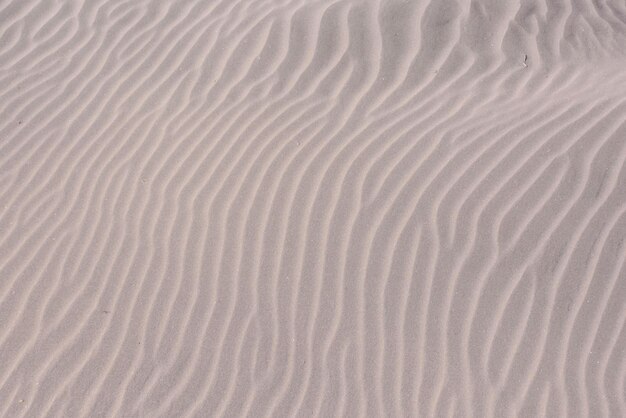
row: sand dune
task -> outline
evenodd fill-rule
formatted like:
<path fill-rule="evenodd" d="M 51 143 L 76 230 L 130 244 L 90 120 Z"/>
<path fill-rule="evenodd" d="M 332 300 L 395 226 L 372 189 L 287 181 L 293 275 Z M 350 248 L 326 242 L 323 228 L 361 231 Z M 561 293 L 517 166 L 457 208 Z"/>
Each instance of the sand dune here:
<path fill-rule="evenodd" d="M 493 0 L 255 1 L 193 0 L 0 0 L 0 417 L 514 417 L 626 417 L 626 4 L 617 0 L 497 1 Z"/>

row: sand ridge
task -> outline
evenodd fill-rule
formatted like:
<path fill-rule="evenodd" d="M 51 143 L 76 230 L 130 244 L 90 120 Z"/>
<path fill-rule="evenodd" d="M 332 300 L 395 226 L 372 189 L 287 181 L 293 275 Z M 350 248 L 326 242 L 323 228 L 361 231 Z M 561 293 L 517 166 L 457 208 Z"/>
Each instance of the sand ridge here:
<path fill-rule="evenodd" d="M 68 1 L 0 0 L 0 417 L 408 417 L 446 416 L 505 417 L 626 416 L 626 40 L 626 6 L 620 1 L 371 0 L 267 1 L 72 0 Z"/>

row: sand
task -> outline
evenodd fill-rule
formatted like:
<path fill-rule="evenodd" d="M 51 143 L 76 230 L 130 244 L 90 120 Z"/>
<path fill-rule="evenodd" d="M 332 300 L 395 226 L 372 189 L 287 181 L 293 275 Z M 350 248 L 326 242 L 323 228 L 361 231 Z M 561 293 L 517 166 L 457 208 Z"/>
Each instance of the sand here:
<path fill-rule="evenodd" d="M 626 4 L 619 0 L 267 0 L 0 0 L 0 417 L 626 417 Z"/>

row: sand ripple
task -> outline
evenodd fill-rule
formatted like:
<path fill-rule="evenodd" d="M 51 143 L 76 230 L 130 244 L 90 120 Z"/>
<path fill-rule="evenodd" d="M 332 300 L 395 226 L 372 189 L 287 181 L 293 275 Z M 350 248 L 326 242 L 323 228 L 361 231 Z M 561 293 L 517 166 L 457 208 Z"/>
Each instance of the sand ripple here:
<path fill-rule="evenodd" d="M 318 1 L 0 0 L 0 416 L 7 417 L 458 417 L 626 417 L 626 8 L 621 1 L 564 0 Z"/>

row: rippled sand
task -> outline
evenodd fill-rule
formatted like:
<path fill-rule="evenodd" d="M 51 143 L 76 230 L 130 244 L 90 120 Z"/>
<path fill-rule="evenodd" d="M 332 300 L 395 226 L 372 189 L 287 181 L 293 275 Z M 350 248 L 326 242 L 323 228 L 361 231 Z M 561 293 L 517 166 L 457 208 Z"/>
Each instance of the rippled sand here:
<path fill-rule="evenodd" d="M 307 1 L 219 0 L 0 0 L 0 417 L 626 417 L 626 3 L 618 0 L 355 0 Z"/>

